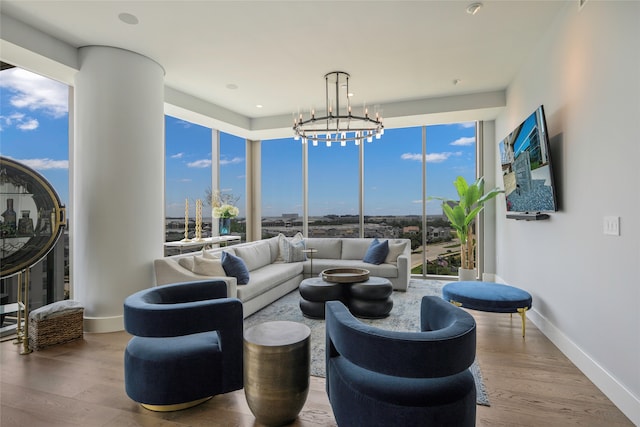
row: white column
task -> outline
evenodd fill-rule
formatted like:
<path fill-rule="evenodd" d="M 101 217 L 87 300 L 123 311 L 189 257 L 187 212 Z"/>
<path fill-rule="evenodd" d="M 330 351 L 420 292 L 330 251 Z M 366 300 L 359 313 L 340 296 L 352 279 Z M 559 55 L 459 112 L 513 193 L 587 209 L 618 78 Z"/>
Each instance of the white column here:
<path fill-rule="evenodd" d="M 73 223 L 72 241 L 74 258 L 72 267 L 75 299 L 83 303 L 85 310 L 85 332 L 109 332 L 123 329 L 123 301 L 130 294 L 154 285 L 153 259 L 163 257 L 164 226 L 164 71 L 160 65 L 148 58 L 132 52 L 112 47 L 90 46 L 79 49 L 80 70 L 75 79 L 75 136 L 71 166 L 73 170 L 73 201 L 70 218 Z"/>
<path fill-rule="evenodd" d="M 246 140 L 246 141 L 246 236 L 246 241 L 255 241 L 262 239 L 261 222 L 261 140 Z"/>
<path fill-rule="evenodd" d="M 212 180 L 211 184 L 212 196 L 220 191 L 220 130 L 212 129 L 211 151 L 212 169 Z M 210 212 L 212 224 L 212 236 L 219 236 L 219 219 L 214 217 L 213 212 L 213 206 L 211 206 L 211 212 Z"/>

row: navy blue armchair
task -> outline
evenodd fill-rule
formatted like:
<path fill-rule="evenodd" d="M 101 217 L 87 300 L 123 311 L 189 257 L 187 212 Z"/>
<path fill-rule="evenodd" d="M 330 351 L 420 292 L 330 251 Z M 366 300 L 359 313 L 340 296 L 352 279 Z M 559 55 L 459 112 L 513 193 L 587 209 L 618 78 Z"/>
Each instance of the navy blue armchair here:
<path fill-rule="evenodd" d="M 469 370 L 475 358 L 476 340 L 476 324 L 471 314 L 437 297 L 425 296 L 421 303 L 421 331 L 411 332 L 388 331 L 364 324 L 355 318 L 341 302 L 331 301 L 326 303 L 326 389 L 337 423 L 341 427 L 364 426 L 475 426 L 476 410 L 476 390 L 473 376 Z"/>
<path fill-rule="evenodd" d="M 125 387 L 127 396 L 151 410 L 166 411 L 182 409 L 196 405 L 215 395 L 243 388 L 243 313 L 241 301 L 235 298 L 227 298 L 226 282 L 209 280 L 160 286 L 144 290 L 127 297 L 124 303 L 124 322 L 126 331 L 133 335 L 126 348 L 124 358 Z"/>

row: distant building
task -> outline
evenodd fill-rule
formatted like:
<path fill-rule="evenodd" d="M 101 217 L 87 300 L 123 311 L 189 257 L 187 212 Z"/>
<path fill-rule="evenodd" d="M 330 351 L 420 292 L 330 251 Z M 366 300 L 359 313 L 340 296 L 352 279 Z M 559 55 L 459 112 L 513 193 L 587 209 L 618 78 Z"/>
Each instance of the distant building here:
<path fill-rule="evenodd" d="M 428 226 L 427 229 L 427 239 L 429 239 L 446 238 L 451 236 L 451 228 L 449 227 L 436 227 Z"/>
<path fill-rule="evenodd" d="M 420 227 L 416 226 L 407 226 L 403 227 L 403 233 L 408 234 L 418 234 L 420 231 Z"/>

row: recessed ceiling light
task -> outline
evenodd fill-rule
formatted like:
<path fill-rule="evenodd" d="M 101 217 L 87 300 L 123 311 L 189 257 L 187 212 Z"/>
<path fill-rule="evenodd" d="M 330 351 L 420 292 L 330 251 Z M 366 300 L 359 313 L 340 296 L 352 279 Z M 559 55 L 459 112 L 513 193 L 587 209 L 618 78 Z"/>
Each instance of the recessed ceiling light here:
<path fill-rule="evenodd" d="M 234 90 L 238 89 L 238 86 L 235 84 L 229 83 L 231 84 L 227 84 L 226 87 L 227 89 Z"/>
<path fill-rule="evenodd" d="M 129 13 L 119 13 L 118 18 L 123 22 L 130 25 L 136 25 L 139 23 L 139 19 L 134 15 Z"/>
<path fill-rule="evenodd" d="M 477 2 L 469 5 L 466 10 L 467 13 L 472 15 L 476 15 L 483 6 L 483 4 L 478 2 Z"/>
<path fill-rule="evenodd" d="M 263 108 L 263 105 L 262 104 L 258 104 L 257 103 L 256 108 Z"/>

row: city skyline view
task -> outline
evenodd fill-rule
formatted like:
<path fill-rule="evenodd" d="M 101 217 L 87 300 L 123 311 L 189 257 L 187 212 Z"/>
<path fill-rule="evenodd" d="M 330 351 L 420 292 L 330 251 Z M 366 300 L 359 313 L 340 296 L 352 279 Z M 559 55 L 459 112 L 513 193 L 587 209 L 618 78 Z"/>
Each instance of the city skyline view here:
<path fill-rule="evenodd" d="M 33 168 L 43 175 L 57 191 L 63 204 L 69 205 L 68 86 L 18 68 L 0 71 L 0 153 Z M 422 215 L 422 127 L 397 129 L 387 129 L 382 137 L 364 145 L 364 214 L 369 216 Z M 166 170 L 165 187 L 166 217 L 184 217 L 185 199 L 189 199 L 190 215 L 195 215 L 195 199 L 204 199 L 212 181 L 211 129 L 165 115 Z M 351 142 L 345 148 L 336 143 L 330 146 L 308 146 L 309 182 L 309 216 L 359 214 L 358 147 Z M 427 193 L 431 196 L 457 198 L 453 184 L 456 176 L 461 175 L 470 180 L 475 179 L 475 123 L 427 125 Z M 294 213 L 302 215 L 302 145 L 292 137 L 262 142 L 262 216 L 271 217 Z M 240 218 L 245 216 L 245 138 L 220 132 L 220 188 L 222 193 L 239 197 Z M 432 200 L 427 203 L 427 214 L 432 215 L 441 214 L 440 201 Z M 206 208 L 202 216 L 211 216 Z"/>

